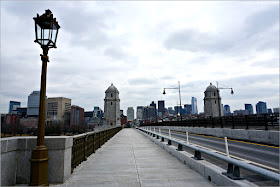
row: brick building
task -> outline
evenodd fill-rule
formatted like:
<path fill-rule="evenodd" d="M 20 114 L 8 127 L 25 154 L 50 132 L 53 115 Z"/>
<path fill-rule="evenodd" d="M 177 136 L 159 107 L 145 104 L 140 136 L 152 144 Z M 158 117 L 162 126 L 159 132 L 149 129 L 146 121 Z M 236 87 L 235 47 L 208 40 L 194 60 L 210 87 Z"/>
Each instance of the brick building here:
<path fill-rule="evenodd" d="M 84 109 L 78 106 L 74 105 L 71 106 L 70 119 L 70 126 L 78 125 L 82 125 L 84 121 Z"/>

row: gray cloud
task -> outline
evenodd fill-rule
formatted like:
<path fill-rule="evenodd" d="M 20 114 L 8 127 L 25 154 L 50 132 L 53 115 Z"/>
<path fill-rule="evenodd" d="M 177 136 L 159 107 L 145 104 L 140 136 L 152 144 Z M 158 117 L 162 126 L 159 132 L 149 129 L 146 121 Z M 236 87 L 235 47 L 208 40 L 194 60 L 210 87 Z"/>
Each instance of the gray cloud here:
<path fill-rule="evenodd" d="M 135 86 L 140 85 L 144 86 L 142 85 L 153 85 L 157 83 L 158 81 L 158 79 L 153 77 L 148 78 L 144 78 L 140 77 L 142 78 L 137 78 L 129 79 L 128 82 L 129 84 Z"/>
<path fill-rule="evenodd" d="M 112 47 L 105 49 L 104 54 L 104 55 L 109 56 L 114 59 L 125 59 L 127 55 L 120 49 L 118 48 L 113 48 Z"/>
<path fill-rule="evenodd" d="M 256 51 L 254 50 L 263 51 L 269 49 L 279 49 L 279 7 L 276 6 L 256 13 L 245 18 L 244 23 L 245 26 L 242 28 L 233 28 L 233 30 L 229 32 L 221 30 L 215 33 L 211 32 L 203 33 L 193 28 L 191 29 L 178 30 L 169 34 L 163 43 L 164 47 L 168 49 L 172 49 L 184 51 L 198 52 L 215 53 L 220 53 L 230 55 L 247 55 Z"/>
<path fill-rule="evenodd" d="M 187 50 L 193 52 L 218 52 L 225 51 L 230 49 L 234 42 L 230 40 L 226 37 L 224 37 L 220 34 L 208 33 L 202 33 L 196 30 L 192 29 L 186 29 L 188 30 L 178 31 L 169 35 L 167 39 L 165 40 L 164 45 L 167 49 Z"/>
<path fill-rule="evenodd" d="M 256 13 L 247 17 L 244 23 L 246 25 L 245 27 L 245 31 L 248 37 L 249 37 L 252 35 L 266 31 L 269 28 L 275 25 L 277 23 L 279 28 L 279 6 L 274 6 Z"/>
<path fill-rule="evenodd" d="M 273 68 L 279 68 L 279 59 L 275 58 L 265 61 L 257 61 L 252 64 L 252 66 L 268 67 Z"/>

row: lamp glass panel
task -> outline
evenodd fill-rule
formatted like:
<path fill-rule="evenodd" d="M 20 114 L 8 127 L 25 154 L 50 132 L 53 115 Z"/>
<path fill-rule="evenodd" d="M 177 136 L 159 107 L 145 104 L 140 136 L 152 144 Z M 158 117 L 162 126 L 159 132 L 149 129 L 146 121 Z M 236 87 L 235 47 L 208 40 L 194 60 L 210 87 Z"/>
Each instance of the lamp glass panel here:
<path fill-rule="evenodd" d="M 37 33 L 36 31 L 37 37 L 36 35 L 37 39 L 41 39 L 42 35 L 41 37 L 41 28 L 37 23 L 36 25 L 36 29 Z"/>
<path fill-rule="evenodd" d="M 47 45 L 49 41 L 50 29 L 43 29 L 43 45 Z"/>
<path fill-rule="evenodd" d="M 58 30 L 55 24 L 53 24 L 52 37 L 51 39 L 55 44 L 56 40 L 57 32 Z"/>

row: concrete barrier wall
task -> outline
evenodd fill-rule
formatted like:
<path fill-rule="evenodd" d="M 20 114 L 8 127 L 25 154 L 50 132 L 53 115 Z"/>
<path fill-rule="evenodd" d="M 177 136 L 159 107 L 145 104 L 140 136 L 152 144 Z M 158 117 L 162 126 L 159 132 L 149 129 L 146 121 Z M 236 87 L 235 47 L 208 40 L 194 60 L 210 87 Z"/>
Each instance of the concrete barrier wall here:
<path fill-rule="evenodd" d="M 233 180 L 222 174 L 222 173 L 227 171 L 219 167 L 204 160 L 196 160 L 191 157 L 195 156 L 191 154 L 184 151 L 176 151 L 177 147 L 176 147 L 172 145 L 167 146 L 166 143 L 167 142 L 163 142 L 159 141 L 162 139 L 156 139 L 156 138 L 149 135 L 138 130 L 141 133 L 152 141 L 158 145 L 185 164 L 211 182 L 218 186 L 250 186 L 254 187 L 258 186 L 246 180 Z"/>
<path fill-rule="evenodd" d="M 166 126 L 167 127 L 160 126 L 155 127 L 157 128 L 164 129 L 168 129 L 172 130 L 181 131 L 198 134 L 210 135 L 218 137 L 227 137 L 229 138 L 255 142 L 262 143 L 270 144 L 279 146 L 279 131 L 274 131 L 268 130 L 270 131 L 260 130 L 254 130 L 238 129 L 218 128 L 213 128 L 193 127 L 186 127 Z"/>
<path fill-rule="evenodd" d="M 31 164 L 29 160 L 31 158 L 32 150 L 36 145 L 37 141 L 37 137 L 12 137 L 10 138 L 1 138 L 1 186 L 9 186 L 17 184 L 28 184 L 30 180 L 30 172 Z M 49 151 L 48 151 L 50 159 L 48 162 L 48 181 L 53 184 L 56 183 L 62 183 L 66 181 L 71 175 L 71 160 L 73 141 L 73 137 L 63 136 L 45 136 L 45 144 Z"/>

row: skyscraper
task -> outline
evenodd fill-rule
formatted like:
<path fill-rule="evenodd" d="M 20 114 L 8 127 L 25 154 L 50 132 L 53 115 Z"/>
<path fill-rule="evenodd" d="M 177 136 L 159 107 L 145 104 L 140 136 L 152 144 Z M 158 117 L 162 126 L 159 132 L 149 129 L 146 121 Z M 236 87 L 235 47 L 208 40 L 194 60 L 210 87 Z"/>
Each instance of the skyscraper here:
<path fill-rule="evenodd" d="M 265 102 L 259 101 L 256 105 L 256 113 L 259 114 L 267 113 L 267 106 Z"/>
<path fill-rule="evenodd" d="M 191 114 L 192 109 L 192 105 L 190 104 L 185 104 L 184 106 L 186 110 L 186 114 Z"/>
<path fill-rule="evenodd" d="M 162 113 L 160 114 L 163 115 L 165 114 L 165 104 L 164 100 L 159 100 L 158 103 L 158 113 Z"/>
<path fill-rule="evenodd" d="M 230 116 L 231 114 L 230 106 L 228 105 L 224 105 L 223 110 L 225 116 Z"/>
<path fill-rule="evenodd" d="M 9 106 L 9 114 L 11 114 L 17 110 L 17 108 L 20 108 L 21 104 L 21 102 L 15 101 L 10 101 Z"/>
<path fill-rule="evenodd" d="M 127 121 L 133 121 L 134 119 L 134 111 L 133 107 L 128 107 L 127 112 Z"/>
<path fill-rule="evenodd" d="M 156 102 L 155 104 L 153 100 L 150 105 L 152 107 L 154 107 L 154 115 L 158 114 L 157 113 Z"/>
<path fill-rule="evenodd" d="M 192 114 L 198 114 L 197 105 L 197 99 L 194 97 L 193 96 L 191 101 L 192 109 Z"/>
<path fill-rule="evenodd" d="M 170 114 L 174 114 L 175 113 L 172 107 L 168 107 L 168 113 Z"/>
<path fill-rule="evenodd" d="M 275 108 L 273 108 L 273 112 L 275 113 L 279 113 L 279 107 Z"/>
<path fill-rule="evenodd" d="M 143 119 L 143 106 L 137 106 L 136 114 L 136 118 L 139 119 Z"/>
<path fill-rule="evenodd" d="M 245 110 L 247 110 L 249 115 L 253 114 L 253 106 L 250 104 L 245 104 Z"/>
<path fill-rule="evenodd" d="M 28 96 L 27 111 L 27 116 L 37 116 L 39 115 L 39 111 L 40 97 L 40 91 L 34 91 Z"/>
<path fill-rule="evenodd" d="M 181 113 L 181 111 L 182 107 L 178 106 L 174 106 L 175 114 L 177 115 Z"/>

